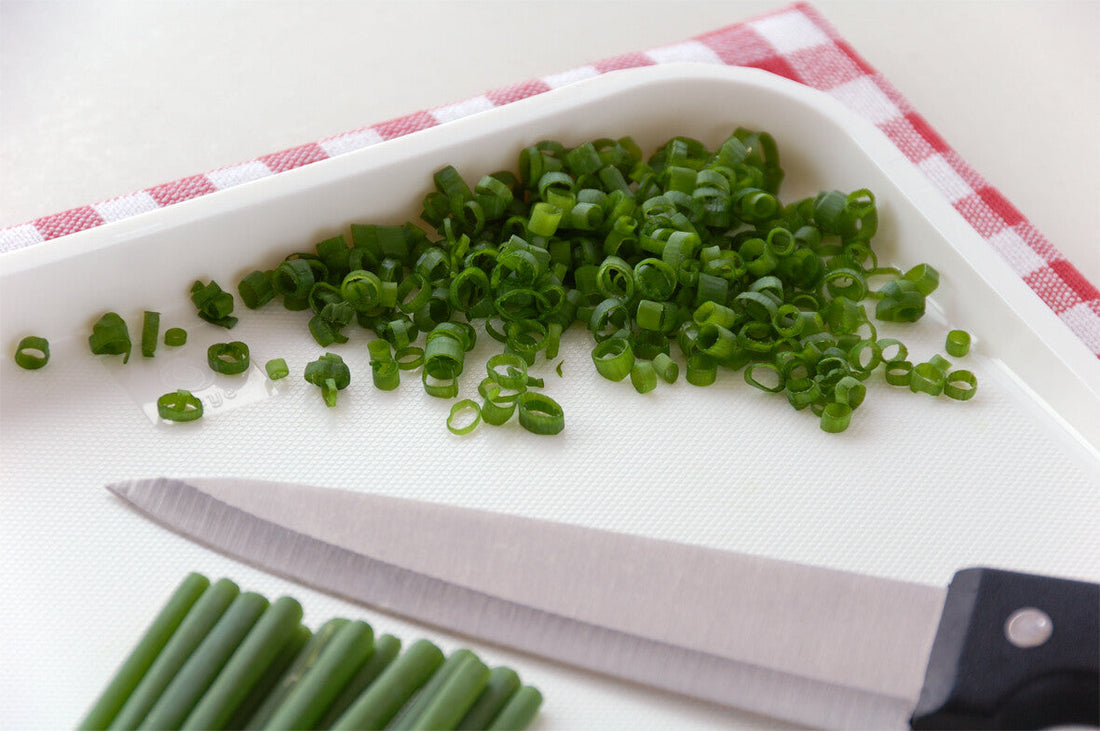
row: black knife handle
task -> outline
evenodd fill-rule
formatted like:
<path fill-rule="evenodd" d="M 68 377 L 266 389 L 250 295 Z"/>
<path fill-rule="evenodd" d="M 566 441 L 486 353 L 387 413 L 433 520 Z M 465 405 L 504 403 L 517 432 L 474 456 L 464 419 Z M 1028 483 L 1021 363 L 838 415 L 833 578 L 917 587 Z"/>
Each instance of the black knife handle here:
<path fill-rule="evenodd" d="M 957 572 L 949 587 L 942 616 L 933 645 L 920 698 L 909 724 L 915 729 L 1030 729 L 1073 724 L 1100 726 L 1100 585 L 975 567 Z"/>

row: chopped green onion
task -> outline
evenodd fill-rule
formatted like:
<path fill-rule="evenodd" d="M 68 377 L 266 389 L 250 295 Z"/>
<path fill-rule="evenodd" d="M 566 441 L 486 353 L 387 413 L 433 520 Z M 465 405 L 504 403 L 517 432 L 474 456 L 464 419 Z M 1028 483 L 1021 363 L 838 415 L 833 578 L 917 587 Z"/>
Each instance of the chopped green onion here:
<path fill-rule="evenodd" d="M 388 391 L 396 389 L 400 384 L 400 364 L 394 359 L 390 343 L 383 339 L 376 339 L 367 344 L 371 357 L 370 363 L 372 370 L 372 379 L 375 386 L 380 390 Z"/>
<path fill-rule="evenodd" d="M 208 322 L 228 329 L 234 327 L 239 319 L 231 315 L 234 308 L 233 298 L 231 294 L 223 290 L 216 282 L 212 281 L 205 285 L 200 281 L 195 281 L 191 290 L 191 300 L 197 308 L 199 317 Z"/>
<path fill-rule="evenodd" d="M 505 328 L 506 338 L 505 342 L 508 350 L 519 355 L 529 364 L 533 364 L 537 353 L 546 346 L 547 334 L 547 327 L 537 320 L 523 318 L 509 322 Z"/>
<path fill-rule="evenodd" d="M 738 351 L 740 342 L 738 336 L 726 328 L 711 322 L 707 322 L 699 326 L 696 342 L 696 346 L 700 351 L 717 360 L 721 360 L 731 357 Z"/>
<path fill-rule="evenodd" d="M 834 395 L 837 402 L 842 403 L 853 409 L 857 408 L 863 401 L 866 395 L 866 386 L 859 380 L 852 376 L 843 376 L 834 386 Z"/>
<path fill-rule="evenodd" d="M 850 423 L 852 411 L 852 407 L 846 403 L 836 402 L 826 404 L 820 418 L 820 428 L 824 431 L 831 433 L 838 433 L 847 429 Z"/>
<path fill-rule="evenodd" d="M 652 360 L 652 364 L 657 374 L 666 382 L 670 384 L 675 383 L 679 375 L 679 365 L 666 353 L 657 353 Z"/>
<path fill-rule="evenodd" d="M 380 390 L 387 391 L 395 390 L 400 384 L 400 373 L 401 367 L 400 363 L 394 360 L 376 360 L 371 361 L 372 375 L 372 380 L 376 388 Z"/>
<path fill-rule="evenodd" d="M 119 668 L 108 685 L 100 695 L 78 726 L 79 729 L 102 729 L 108 727 L 162 651 L 194 605 L 211 584 L 207 578 L 197 573 L 191 573 L 179 585 Z"/>
<path fill-rule="evenodd" d="M 238 285 L 238 292 L 242 301 L 247 308 L 255 310 L 270 302 L 277 295 L 270 279 L 273 273 L 256 270 L 244 277 Z"/>
<path fill-rule="evenodd" d="M 93 326 L 92 333 L 89 337 L 89 346 L 92 353 L 98 355 L 106 354 L 113 355 L 123 354 L 123 363 L 127 363 L 131 352 L 131 341 L 126 323 L 121 316 L 113 312 L 107 312 L 99 318 Z"/>
<path fill-rule="evenodd" d="M 648 361 L 636 360 L 632 368 L 630 374 L 631 381 L 636 390 L 640 393 L 646 393 L 655 389 L 657 385 L 657 373 L 652 362 Z"/>
<path fill-rule="evenodd" d="M 925 311 L 925 296 L 918 285 L 906 279 L 888 281 L 877 293 L 881 298 L 876 305 L 876 311 L 875 315 L 879 320 L 893 322 L 914 322 L 921 318 Z"/>
<path fill-rule="evenodd" d="M 397 350 L 394 354 L 394 358 L 401 370 L 413 370 L 423 365 L 424 359 L 424 349 L 417 346 L 407 346 Z"/>
<path fill-rule="evenodd" d="M 141 341 L 141 349 L 143 357 L 154 357 L 158 341 L 159 331 L 160 313 L 151 311 L 145 311 L 143 317 L 143 321 Z"/>
<path fill-rule="evenodd" d="M 890 338 L 882 338 L 875 341 L 880 352 L 881 357 L 884 362 L 888 362 L 898 360 L 905 360 L 908 356 L 908 351 L 906 346 L 898 340 Z M 896 348 L 891 352 L 887 353 L 890 347 Z"/>
<path fill-rule="evenodd" d="M 943 371 L 932 363 L 924 362 L 913 367 L 909 381 L 910 390 L 915 393 L 922 392 L 937 397 L 944 389 L 945 375 Z"/>
<path fill-rule="evenodd" d="M 616 382 L 630 376 L 636 389 L 647 393 L 659 378 L 674 383 L 680 372 L 669 351 L 674 340 L 687 360 L 686 379 L 695 386 L 715 383 L 719 369 L 744 370 L 745 381 L 768 392 L 783 392 L 793 407 L 821 415 L 833 399 L 853 407 L 866 396 L 862 383 L 883 363 L 887 382 L 912 386 L 914 369 L 920 391 L 924 369 L 948 370 L 951 364 L 937 355 L 924 368 L 908 366 L 906 346 L 891 338 L 880 339 L 864 302 L 875 302 L 875 321 L 912 322 L 924 315 L 927 297 L 938 287 L 939 273 L 926 263 L 905 270 L 881 265 L 870 243 L 878 228 L 877 202 L 870 190 L 828 190 L 784 205 L 777 197 L 783 175 L 775 140 L 765 133 L 739 128 L 714 150 L 689 137 L 674 137 L 645 159 L 634 141 L 603 139 L 568 147 L 552 140 L 530 145 L 519 153 L 519 173 L 484 174 L 472 188 L 452 165 L 434 173 L 434 190 L 422 199 L 422 221 L 397 225 L 351 224 L 351 247 L 344 236 L 332 236 L 306 252 L 292 253 L 272 270 L 254 270 L 237 287 L 243 302 L 252 309 L 279 295 L 289 310 L 313 309 L 307 327 L 321 347 L 349 341 L 344 329 L 354 323 L 375 333 L 387 346 L 372 346 L 371 363 L 375 386 L 386 391 L 400 385 L 400 371 L 421 367 L 425 392 L 437 397 L 456 398 L 466 353 L 474 349 L 478 324 L 505 347 L 505 354 L 531 368 L 542 351 L 549 362 L 557 358 L 562 334 L 575 320 L 586 324 L 597 345 L 591 356 L 598 373 Z M 507 360 L 490 369 L 491 392 L 482 384 L 481 420 L 494 425 L 509 419 L 520 394 L 543 383 Z M 233 298 L 214 283 L 195 282 L 191 295 L 204 319 L 231 327 Z M 334 404 L 342 378 L 313 370 L 327 404 Z M 953 330 L 946 347 L 953 358 L 966 349 Z"/>
<path fill-rule="evenodd" d="M 948 332 L 946 338 L 945 349 L 950 356 L 957 357 L 961 357 L 965 356 L 969 353 L 971 342 L 971 337 L 969 333 L 963 330 L 956 329 Z"/>
<path fill-rule="evenodd" d="M 928 264 L 920 264 L 907 271 L 903 276 L 904 280 L 912 282 L 923 296 L 927 296 L 933 292 L 938 286 L 939 282 L 939 272 Z"/>
<path fill-rule="evenodd" d="M 717 361 L 711 356 L 701 351 L 695 351 L 688 356 L 685 377 L 688 383 L 697 386 L 707 386 L 713 384 L 717 378 Z"/>
<path fill-rule="evenodd" d="M 197 420 L 203 416 L 203 405 L 200 399 L 187 390 L 181 389 L 174 392 L 166 393 L 158 398 L 157 403 L 158 415 L 164 420 L 176 422 L 185 422 Z"/>
<path fill-rule="evenodd" d="M 372 363 L 377 361 L 386 362 L 394 360 L 391 343 L 382 338 L 373 340 L 368 343 L 368 351 L 370 355 Z"/>
<path fill-rule="evenodd" d="M 951 362 L 944 358 L 938 354 L 934 354 L 927 362 L 946 375 L 951 366 Z"/>
<path fill-rule="evenodd" d="M 216 343 L 209 346 L 207 353 L 208 366 L 217 373 L 231 375 L 239 374 L 245 372 L 250 367 L 250 353 L 247 344 L 240 341 L 233 341 L 226 343 Z"/>
<path fill-rule="evenodd" d="M 167 329 L 165 332 L 164 339 L 165 345 L 171 347 L 178 347 L 187 343 L 187 334 L 186 330 L 176 327 Z"/>
<path fill-rule="evenodd" d="M 699 326 L 709 323 L 728 329 L 737 325 L 742 316 L 730 308 L 707 299 L 696 308 L 692 320 Z"/>
<path fill-rule="evenodd" d="M 553 235 L 556 231 L 563 215 L 562 209 L 550 203 L 540 202 L 532 206 L 528 229 L 532 234 L 548 237 Z"/>
<path fill-rule="evenodd" d="M 624 338 L 614 337 L 597 344 L 592 353 L 592 358 L 599 373 L 604 377 L 613 381 L 621 381 L 629 375 L 634 364 L 635 359 L 630 343 Z"/>
<path fill-rule="evenodd" d="M 447 421 L 447 427 L 450 432 L 456 435 L 464 435 L 469 433 L 476 429 L 482 418 L 480 405 L 471 399 L 464 399 L 455 403 L 451 408 Z M 468 423 L 460 425 L 460 418 L 464 412 L 471 412 L 472 416 L 468 418 Z"/>
<path fill-rule="evenodd" d="M 363 270 L 358 270 L 349 273 L 343 280 L 340 287 L 340 295 L 357 310 L 361 312 L 367 312 L 381 305 L 382 297 L 383 283 L 377 275 L 371 272 Z"/>
<path fill-rule="evenodd" d="M 529 431 L 536 434 L 549 435 L 560 433 L 564 427 L 564 414 L 560 404 L 544 394 L 535 392 L 524 392 L 517 398 L 517 406 L 520 424 Z"/>
<path fill-rule="evenodd" d="M 28 336 L 21 339 L 17 346 L 14 357 L 16 364 L 25 369 L 30 370 L 40 369 L 48 363 L 50 356 L 49 344 L 46 338 L 36 336 Z"/>
<path fill-rule="evenodd" d="M 426 369 L 422 373 L 422 382 L 425 392 L 434 397 L 448 399 L 456 397 L 459 391 L 459 386 L 457 377 L 446 377 L 440 378 L 432 375 Z"/>
<path fill-rule="evenodd" d="M 889 384 L 897 386 L 908 386 L 911 380 L 913 369 L 913 364 L 907 360 L 898 359 L 887 362 L 885 366 L 885 379 Z"/>
<path fill-rule="evenodd" d="M 847 359 L 852 368 L 868 374 L 874 370 L 883 360 L 881 342 L 871 339 L 858 341 L 848 352 Z M 869 357 L 864 358 L 865 351 L 870 353 Z"/>
<path fill-rule="evenodd" d="M 337 392 L 346 388 L 351 383 L 350 370 L 338 354 L 326 352 L 320 358 L 307 364 L 304 375 L 306 381 L 322 389 L 322 396 L 327 406 L 334 407 L 337 399 Z"/>
<path fill-rule="evenodd" d="M 639 327 L 643 329 L 662 333 L 666 333 L 675 329 L 678 324 L 676 320 L 677 308 L 675 304 L 670 302 L 658 302 L 650 300 L 641 300 L 638 304 L 636 312 L 636 321 Z"/>
<path fill-rule="evenodd" d="M 819 402 L 823 396 L 820 381 L 807 377 L 787 378 L 784 383 L 784 391 L 791 406 L 797 410 L 800 410 Z"/>
<path fill-rule="evenodd" d="M 486 363 L 488 377 L 505 389 L 514 390 L 521 390 L 527 385 L 527 361 L 514 353 L 502 353 L 490 357 Z"/>
<path fill-rule="evenodd" d="M 975 395 L 977 388 L 977 378 L 971 371 L 960 369 L 948 373 L 945 380 L 943 388 L 943 393 L 950 398 L 957 400 L 968 400 Z"/>
<path fill-rule="evenodd" d="M 745 369 L 744 376 L 746 383 L 766 392 L 779 393 L 783 391 L 785 384 L 783 375 L 774 363 L 764 362 L 758 362 L 752 364 Z M 765 380 L 760 380 L 756 375 L 756 371 L 765 371 L 770 374 Z"/>
<path fill-rule="evenodd" d="M 272 380 L 279 380 L 289 375 L 289 368 L 284 358 L 276 358 L 268 361 L 265 365 L 265 370 L 268 376 Z"/>
<path fill-rule="evenodd" d="M 523 391 L 519 390 L 512 393 L 505 394 L 501 385 L 490 377 L 486 377 L 479 386 L 479 392 L 485 400 L 481 406 L 481 418 L 485 423 L 495 426 L 503 425 L 511 418 L 515 411 L 517 397 Z"/>
<path fill-rule="evenodd" d="M 271 277 L 271 284 L 274 290 L 285 298 L 292 300 L 300 300 L 307 297 L 315 282 L 314 271 L 307 259 L 287 259 L 275 269 Z"/>

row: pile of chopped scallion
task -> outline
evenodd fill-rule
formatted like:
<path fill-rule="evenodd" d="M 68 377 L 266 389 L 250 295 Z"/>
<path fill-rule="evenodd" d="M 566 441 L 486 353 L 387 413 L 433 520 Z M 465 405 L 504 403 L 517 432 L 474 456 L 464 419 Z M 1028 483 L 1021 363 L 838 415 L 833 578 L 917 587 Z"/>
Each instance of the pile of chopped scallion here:
<path fill-rule="evenodd" d="M 212 584 L 206 577 L 192 572 L 180 584 L 79 724 L 80 729 L 180 728 L 185 729 L 525 729 L 536 716 L 543 697 L 535 687 L 523 685 L 517 673 L 508 667 L 489 667 L 467 648 L 446 655 L 433 643 L 423 638 L 402 649 L 402 640 L 387 634 L 376 637 L 369 623 L 335 618 L 312 631 L 302 623 L 303 609 L 295 599 L 284 596 L 272 602 L 253 592 L 242 592 L 234 582 L 224 578 Z"/>
<path fill-rule="evenodd" d="M 522 149 L 516 170 L 485 175 L 471 187 L 451 165 L 434 173 L 434 188 L 424 199 L 420 222 L 397 225 L 351 224 L 349 234 L 323 240 L 310 250 L 292 253 L 271 269 L 255 269 L 240 281 L 237 294 L 250 310 L 279 300 L 285 308 L 309 312 L 308 329 L 321 348 L 348 341 L 353 325 L 376 335 L 368 345 L 374 386 L 385 391 L 398 387 L 402 371 L 418 370 L 426 393 L 451 400 L 459 396 L 458 380 L 480 329 L 501 343 L 501 354 L 491 359 L 476 398 L 456 401 L 446 424 L 454 434 L 467 434 L 480 424 L 501 425 L 518 413 L 519 424 L 537 434 L 556 434 L 564 428 L 564 414 L 557 402 L 535 389 L 544 384 L 526 372 L 538 359 L 555 360 L 563 332 L 578 322 L 592 334 L 594 369 L 613 382 L 628 379 L 640 394 L 678 379 L 681 367 L 671 348 L 675 342 L 687 383 L 702 387 L 715 382 L 720 369 L 742 371 L 749 385 L 784 396 L 793 408 L 815 414 L 825 432 L 843 432 L 866 395 L 865 381 L 881 366 L 886 383 L 964 401 L 976 394 L 977 378 L 939 354 L 914 365 L 900 340 L 878 337 L 874 321 L 913 322 L 924 316 L 926 297 L 938 287 L 939 273 L 927 263 L 903 270 L 880 264 L 870 243 L 877 229 L 877 208 L 871 191 L 829 191 L 784 205 L 777 197 L 783 174 L 775 141 L 769 134 L 739 128 L 715 150 L 687 137 L 674 137 L 646 159 L 631 137 L 597 139 L 571 148 L 549 140 Z M 350 372 L 339 354 L 325 353 L 305 368 L 305 379 L 319 387 L 329 407 L 350 383 Z M 190 294 L 202 320 L 233 328 L 233 296 L 214 282 L 193 284 Z M 130 341 L 122 318 L 107 312 L 89 339 L 93 352 L 129 356 Z M 201 403 L 184 390 L 163 396 L 159 414 L 170 421 L 201 417 Z M 247 346 L 234 341 L 208 354 L 209 365 L 223 374 L 248 369 Z M 969 351 L 970 334 L 952 329 L 944 345 L 949 356 L 962 357 Z M 151 353 L 158 321 L 146 312 L 141 351 Z M 45 365 L 33 343 L 17 350 L 26 368 Z M 287 376 L 286 363 L 277 359 L 266 364 L 271 378 Z M 166 332 L 165 343 L 182 344 L 187 335 L 176 329 Z"/>

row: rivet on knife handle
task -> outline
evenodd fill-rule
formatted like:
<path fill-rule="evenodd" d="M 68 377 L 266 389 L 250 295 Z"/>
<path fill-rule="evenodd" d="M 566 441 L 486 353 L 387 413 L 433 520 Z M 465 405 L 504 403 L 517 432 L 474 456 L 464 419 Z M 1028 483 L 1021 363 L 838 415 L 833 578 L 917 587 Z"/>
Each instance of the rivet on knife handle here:
<path fill-rule="evenodd" d="M 923 689 L 910 723 L 914 729 L 982 728 L 1039 728 L 1072 724 L 1100 725 L 1100 585 L 989 569 L 974 568 L 957 572 L 952 581 L 931 653 Z"/>

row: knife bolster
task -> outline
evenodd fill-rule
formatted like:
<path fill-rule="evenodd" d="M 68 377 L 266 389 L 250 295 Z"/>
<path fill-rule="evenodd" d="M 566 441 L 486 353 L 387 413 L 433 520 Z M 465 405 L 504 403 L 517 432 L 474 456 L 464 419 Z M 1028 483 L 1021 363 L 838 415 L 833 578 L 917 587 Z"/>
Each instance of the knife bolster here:
<path fill-rule="evenodd" d="M 957 572 L 951 582 L 933 645 L 920 698 L 910 722 L 914 729 L 963 729 L 1036 728 L 1073 724 L 1100 725 L 1100 585 L 975 567 Z M 1008 622 L 1021 610 L 1041 620 L 1018 635 L 1008 629 Z"/>

